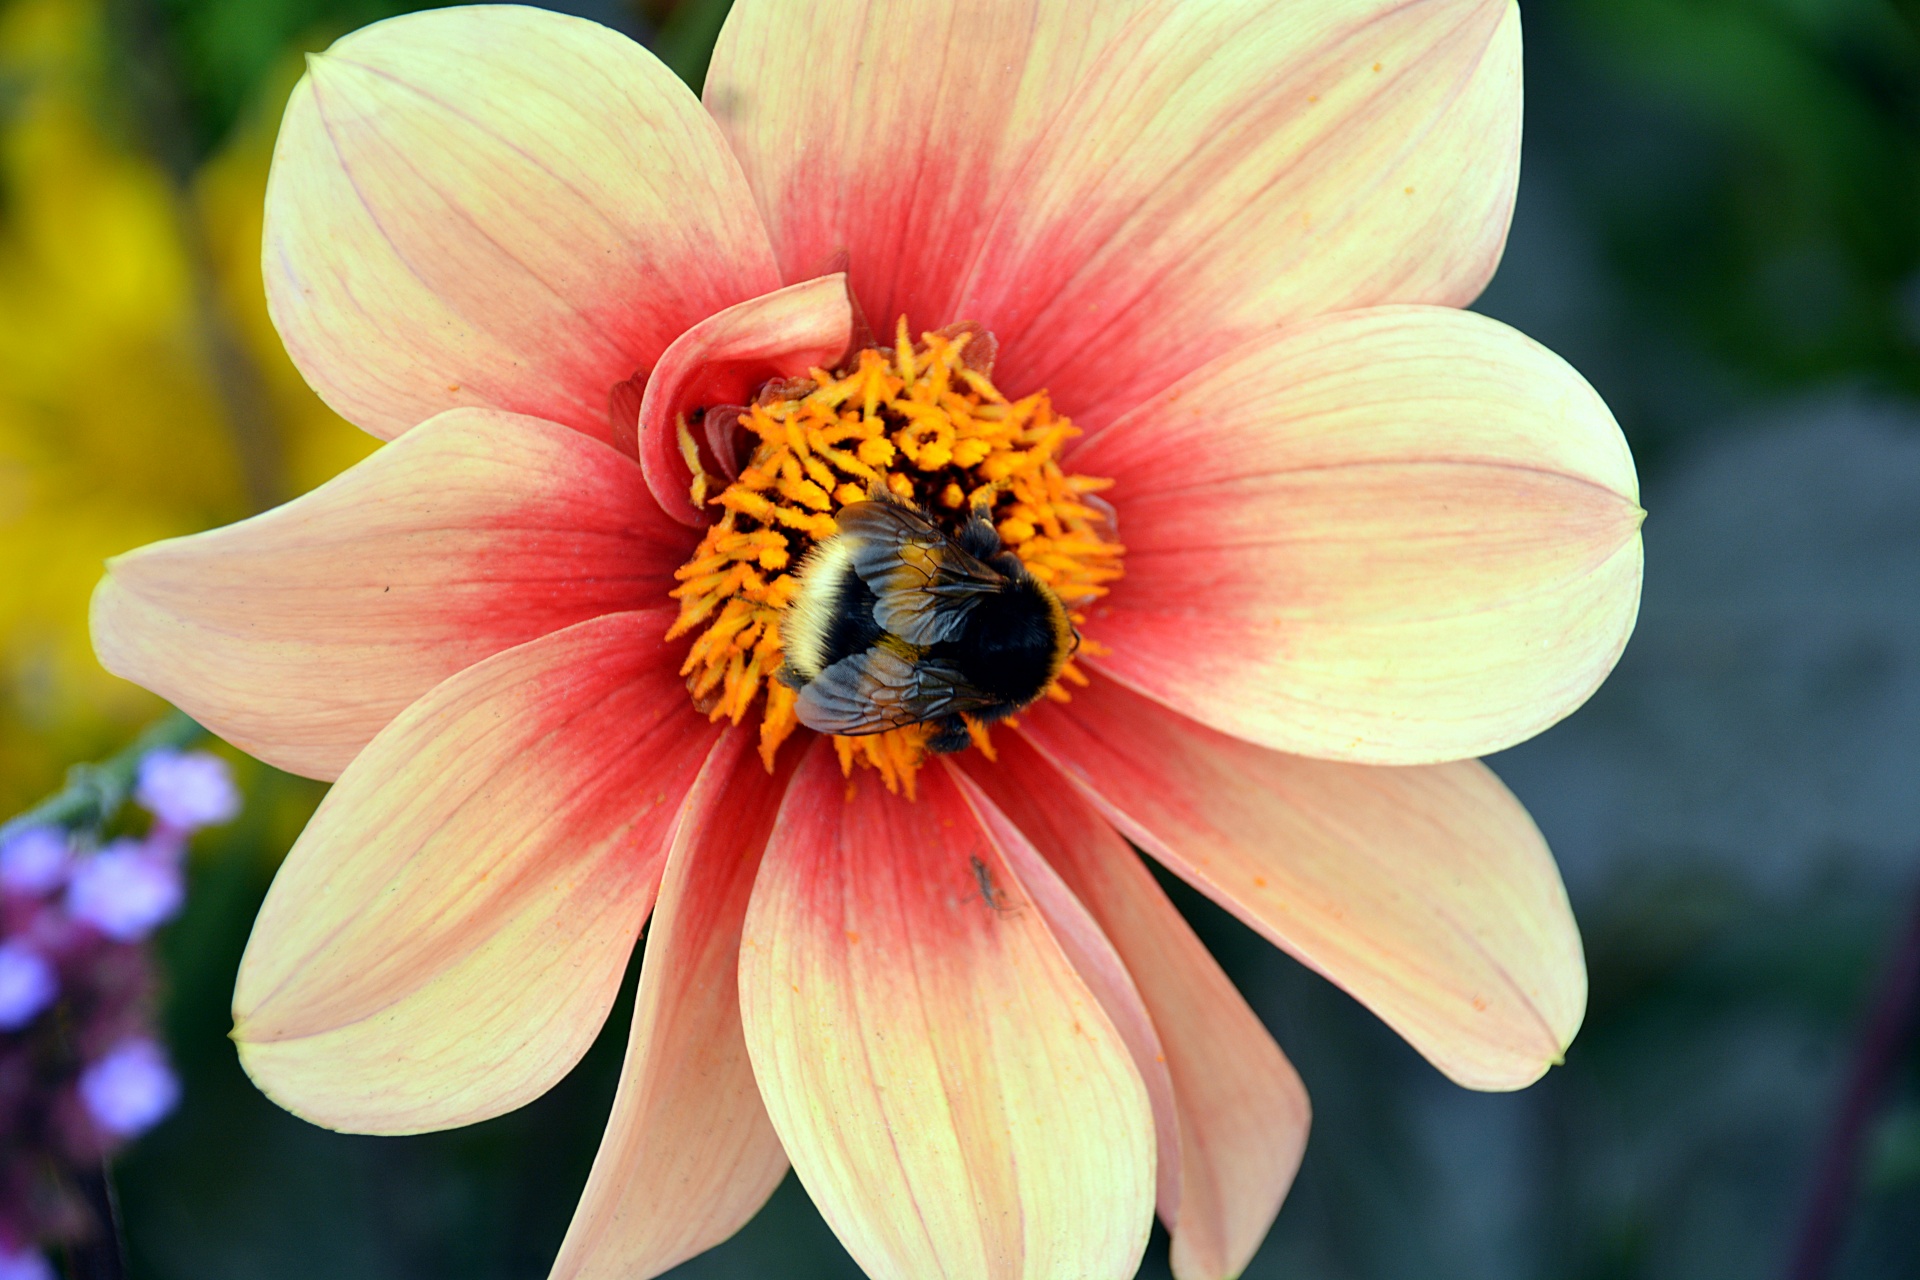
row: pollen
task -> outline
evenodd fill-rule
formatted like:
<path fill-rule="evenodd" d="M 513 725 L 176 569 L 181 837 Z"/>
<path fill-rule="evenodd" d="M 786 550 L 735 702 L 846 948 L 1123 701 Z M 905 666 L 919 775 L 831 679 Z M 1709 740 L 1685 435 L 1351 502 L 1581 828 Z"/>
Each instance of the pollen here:
<path fill-rule="evenodd" d="M 667 636 L 695 635 L 681 670 L 695 704 L 713 720 L 758 717 L 760 756 L 770 770 L 782 745 L 798 728 L 794 691 L 774 678 L 783 663 L 780 620 L 799 589 L 795 573 L 809 548 L 837 532 L 834 513 L 881 490 L 915 506 L 953 533 L 976 511 L 983 512 L 1032 576 L 1050 586 L 1080 624 L 1083 610 L 1121 577 L 1123 553 L 1109 508 L 1097 496 L 1111 481 L 1066 473 L 1057 455 L 1079 433 L 1041 391 L 1010 401 L 990 380 L 996 342 L 980 325 L 964 323 L 912 339 L 903 317 L 891 346 L 861 348 L 836 370 L 812 369 L 808 378 L 775 380 L 762 387 L 751 406 L 709 410 L 732 414 L 751 449 L 735 477 L 711 474 L 685 422 L 679 436 L 693 472 L 691 497 L 717 514 L 691 559 L 676 572 L 679 613 Z M 868 736 L 834 738 L 843 772 L 870 767 L 890 790 L 910 796 L 934 729 L 913 725 Z M 1088 677 L 1070 661 L 1044 695 L 1064 702 Z M 968 724 L 974 746 L 992 756 L 986 725 Z"/>

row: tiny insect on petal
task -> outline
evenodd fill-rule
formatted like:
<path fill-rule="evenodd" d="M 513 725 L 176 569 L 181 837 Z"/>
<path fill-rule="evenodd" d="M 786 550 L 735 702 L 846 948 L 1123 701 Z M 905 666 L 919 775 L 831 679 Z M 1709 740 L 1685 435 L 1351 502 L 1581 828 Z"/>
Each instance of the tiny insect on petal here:
<path fill-rule="evenodd" d="M 903 803 L 863 774 L 844 781 L 825 742 L 816 740 L 790 788 L 754 892 L 743 939 L 740 981 L 745 1034 L 763 1096 L 800 1179 L 855 1260 L 873 1277 L 964 1275 L 1117 1280 L 1133 1274 L 1145 1245 L 1154 1194 L 1154 1131 L 1148 1096 L 1126 1046 L 1036 910 L 998 912 L 978 899 L 969 860 L 978 857 L 1011 894 L 1023 892 L 1003 849 L 974 816 L 943 768 L 923 772 L 918 803 Z"/>

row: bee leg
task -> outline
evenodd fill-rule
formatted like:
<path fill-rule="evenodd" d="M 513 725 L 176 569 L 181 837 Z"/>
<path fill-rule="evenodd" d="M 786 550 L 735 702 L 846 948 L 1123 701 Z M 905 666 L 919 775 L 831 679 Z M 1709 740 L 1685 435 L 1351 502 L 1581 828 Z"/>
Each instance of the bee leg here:
<path fill-rule="evenodd" d="M 986 563 L 1005 577 L 1017 581 L 1022 580 L 1029 576 L 1027 569 L 1016 553 L 1009 551 L 1003 551 L 986 559 Z"/>
<path fill-rule="evenodd" d="M 927 744 L 930 751 L 941 754 L 953 753 L 963 749 L 971 744 L 971 736 L 962 717 L 954 713 L 933 722 L 936 732 Z"/>

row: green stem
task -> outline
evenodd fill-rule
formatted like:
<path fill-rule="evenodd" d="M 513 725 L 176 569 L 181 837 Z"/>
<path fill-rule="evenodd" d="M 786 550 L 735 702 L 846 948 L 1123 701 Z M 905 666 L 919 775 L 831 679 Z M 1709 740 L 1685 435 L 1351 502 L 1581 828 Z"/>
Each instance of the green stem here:
<path fill-rule="evenodd" d="M 149 726 L 131 744 L 104 762 L 76 764 L 69 769 L 65 788 L 0 827 L 0 846 L 21 831 L 40 826 L 56 826 L 68 829 L 102 825 L 115 815 L 134 787 L 140 761 L 153 750 L 186 748 L 207 736 L 207 731 L 184 713 L 176 710 Z"/>

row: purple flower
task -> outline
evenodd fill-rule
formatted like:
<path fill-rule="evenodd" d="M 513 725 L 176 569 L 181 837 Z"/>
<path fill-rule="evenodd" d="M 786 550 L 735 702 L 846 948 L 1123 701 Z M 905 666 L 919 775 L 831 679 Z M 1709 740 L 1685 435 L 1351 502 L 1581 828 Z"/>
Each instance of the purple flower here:
<path fill-rule="evenodd" d="M 207 752 L 184 753 L 160 749 L 146 755 L 140 763 L 135 799 L 164 825 L 183 831 L 224 823 L 236 815 L 240 806 L 240 795 L 223 760 Z"/>
<path fill-rule="evenodd" d="M 0 1244 L 0 1280 L 56 1280 L 56 1274 L 47 1259 L 39 1252 L 31 1248 L 13 1249 Z"/>
<path fill-rule="evenodd" d="M 0 887 L 26 894 L 46 894 L 58 887 L 65 878 L 70 859 L 69 842 L 65 832 L 53 827 L 34 827 L 15 835 L 0 847 Z"/>
<path fill-rule="evenodd" d="M 134 840 L 121 839 L 80 862 L 72 874 L 65 902 L 70 916 L 90 924 L 118 942 L 137 940 L 177 912 L 185 896 L 181 871 L 173 859 L 150 850 Z"/>
<path fill-rule="evenodd" d="M 0 1031 L 14 1031 L 26 1025 L 53 1001 L 58 991 L 57 975 L 48 961 L 31 948 L 17 941 L 0 942 Z M 5 1271 L 0 1269 L 0 1280 L 5 1280 Z"/>
<path fill-rule="evenodd" d="M 142 1038 L 123 1041 L 82 1073 L 79 1083 L 79 1095 L 93 1119 L 104 1131 L 125 1139 L 147 1130 L 175 1107 L 180 1095 L 179 1083 L 168 1065 L 164 1051 L 155 1041 Z"/>

